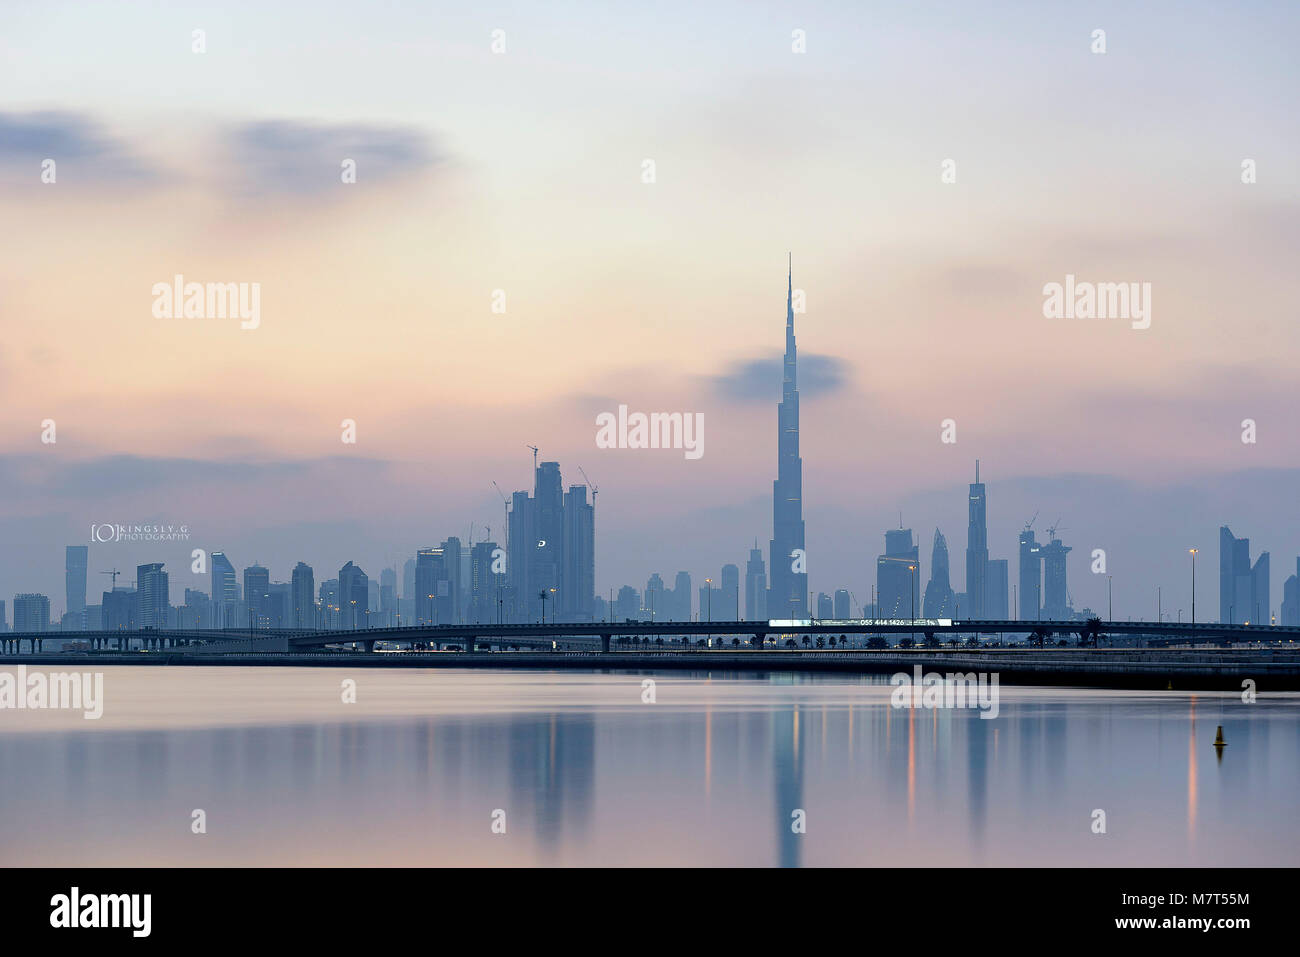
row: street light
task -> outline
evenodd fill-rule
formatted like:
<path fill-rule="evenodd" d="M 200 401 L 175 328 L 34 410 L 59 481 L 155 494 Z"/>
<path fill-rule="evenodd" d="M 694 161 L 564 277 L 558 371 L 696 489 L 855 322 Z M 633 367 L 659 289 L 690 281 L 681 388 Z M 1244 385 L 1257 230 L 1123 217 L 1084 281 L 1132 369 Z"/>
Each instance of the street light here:
<path fill-rule="evenodd" d="M 706 593 L 707 615 L 707 621 L 711 623 L 711 596 L 712 590 L 711 586 L 712 580 L 711 578 L 706 578 Z"/>
<path fill-rule="evenodd" d="M 1108 612 L 1107 621 L 1113 621 L 1112 585 L 1112 575 L 1107 575 L 1108 589 Z"/>
<path fill-rule="evenodd" d="M 1192 590 L 1191 613 L 1191 624 L 1195 625 L 1195 577 L 1196 555 L 1200 549 L 1190 547 L 1189 552 L 1192 558 Z"/>
<path fill-rule="evenodd" d="M 913 564 L 909 564 L 909 590 L 910 594 L 912 629 L 911 636 L 913 644 L 915 643 L 915 637 L 914 633 L 915 625 L 915 574 L 916 566 Z"/>

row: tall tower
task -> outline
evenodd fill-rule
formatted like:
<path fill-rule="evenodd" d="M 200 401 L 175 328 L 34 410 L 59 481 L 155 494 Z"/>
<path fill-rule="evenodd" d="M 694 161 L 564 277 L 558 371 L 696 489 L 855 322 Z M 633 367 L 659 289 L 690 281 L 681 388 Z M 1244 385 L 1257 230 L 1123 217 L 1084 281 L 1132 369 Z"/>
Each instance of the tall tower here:
<path fill-rule="evenodd" d="M 775 618 L 796 619 L 807 617 L 807 576 L 804 561 L 805 530 L 802 515 L 802 461 L 799 454 L 799 400 L 796 375 L 796 347 L 792 293 L 792 263 L 788 268 L 787 320 L 781 403 L 778 407 L 778 476 L 774 483 L 773 537 L 770 543 L 770 586 L 766 612 Z"/>
<path fill-rule="evenodd" d="M 65 567 L 66 612 L 74 616 L 73 628 L 85 628 L 88 551 L 88 545 L 70 545 L 66 547 Z"/>
<path fill-rule="evenodd" d="M 966 566 L 967 617 L 974 619 L 983 619 L 987 617 L 987 566 L 989 561 L 987 543 L 986 510 L 986 487 L 979 481 L 979 464 L 977 459 L 974 483 L 970 484 L 968 505 L 969 515 Z"/>

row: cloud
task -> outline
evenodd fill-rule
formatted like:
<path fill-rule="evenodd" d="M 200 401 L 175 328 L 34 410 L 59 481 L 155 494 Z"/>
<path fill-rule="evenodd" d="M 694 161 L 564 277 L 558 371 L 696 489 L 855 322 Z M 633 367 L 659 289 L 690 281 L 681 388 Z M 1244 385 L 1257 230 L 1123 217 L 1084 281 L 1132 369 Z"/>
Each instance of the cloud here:
<path fill-rule="evenodd" d="M 243 124 L 227 132 L 228 147 L 233 154 L 233 169 L 244 191 L 253 194 L 282 194 L 303 195 L 334 188 L 340 184 L 344 159 L 356 162 L 356 182 L 362 184 L 385 182 L 429 168 L 442 160 L 425 133 L 406 127 L 367 125 L 332 125 L 276 120 Z"/>
<path fill-rule="evenodd" d="M 161 180 L 163 174 L 132 154 L 124 142 L 106 133 L 98 123 L 81 114 L 48 111 L 23 114 L 0 113 L 0 169 L 24 177 L 31 183 L 40 183 L 41 163 L 47 158 L 56 161 L 57 184 L 63 185 L 79 183 L 145 185 Z"/>
<path fill-rule="evenodd" d="M 215 484 L 234 486 L 265 483 L 277 479 L 292 478 L 298 481 L 319 480 L 323 473 L 338 468 L 357 470 L 384 470 L 388 464 L 377 460 L 331 457 L 293 461 L 215 461 L 130 455 L 113 455 L 72 462 L 50 460 L 47 456 L 0 455 L 0 497 L 10 502 L 38 497 L 77 498 L 81 501 L 106 501 L 116 495 L 151 491 L 191 490 L 195 486 Z"/>
<path fill-rule="evenodd" d="M 757 359 L 735 364 L 727 372 L 706 378 L 712 389 L 722 398 L 742 402 L 776 402 L 780 401 L 783 366 L 783 357 Z M 810 398 L 836 393 L 844 389 L 848 382 L 848 363 L 835 356 L 802 353 L 798 358 L 798 387 L 801 397 Z"/>

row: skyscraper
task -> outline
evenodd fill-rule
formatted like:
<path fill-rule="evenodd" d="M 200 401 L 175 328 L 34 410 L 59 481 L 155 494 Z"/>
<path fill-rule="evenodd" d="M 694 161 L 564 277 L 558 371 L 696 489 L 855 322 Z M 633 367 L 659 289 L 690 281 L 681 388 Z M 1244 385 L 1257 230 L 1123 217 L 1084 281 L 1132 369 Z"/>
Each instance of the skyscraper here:
<path fill-rule="evenodd" d="M 333 630 L 339 628 L 340 610 L 340 594 L 339 579 L 322 581 L 318 589 L 320 604 L 319 612 L 322 629 Z"/>
<path fill-rule="evenodd" d="M 986 589 L 988 556 L 986 516 L 986 492 L 984 484 L 979 481 L 979 461 L 976 460 L 975 482 L 969 485 L 968 512 L 968 543 L 966 553 L 966 590 L 968 606 L 966 616 L 977 620 L 987 618 L 986 608 L 987 600 Z"/>
<path fill-rule="evenodd" d="M 519 490 L 513 494 L 508 514 L 508 560 L 506 567 L 508 590 L 516 598 L 513 621 L 540 621 L 544 605 L 548 620 L 588 621 L 593 619 L 595 591 L 594 524 L 594 503 L 587 502 L 587 485 L 571 485 L 563 495 L 559 462 L 541 462 L 534 471 L 534 495 Z"/>
<path fill-rule="evenodd" d="M 38 593 L 21 593 L 13 597 L 14 632 L 43 632 L 48 630 L 50 625 L 50 602 L 48 597 Z"/>
<path fill-rule="evenodd" d="M 770 585 L 767 606 L 769 615 L 782 619 L 807 618 L 807 575 L 804 563 L 805 528 L 802 516 L 802 462 L 799 452 L 799 395 L 797 390 L 796 359 L 791 266 L 788 272 L 786 343 L 783 368 L 782 397 L 778 407 L 778 478 L 774 481 L 773 502 L 773 537 L 770 543 Z"/>
<path fill-rule="evenodd" d="M 1284 596 L 1281 609 L 1279 624 L 1283 626 L 1300 626 L 1300 558 L 1297 558 L 1296 567 L 1296 574 L 1288 577 L 1284 583 Z M 3 630 L 2 609 L 0 609 L 0 630 Z"/>
<path fill-rule="evenodd" d="M 818 592 L 816 600 L 816 618 L 824 620 L 834 618 L 834 604 L 831 595 L 824 592 Z"/>
<path fill-rule="evenodd" d="M 163 569 L 164 563 L 152 563 L 137 566 L 136 580 L 137 584 L 137 598 L 139 611 L 138 626 L 145 628 L 164 628 L 168 627 L 169 601 L 169 576 Z"/>
<path fill-rule="evenodd" d="M 1250 560 L 1248 538 L 1236 538 L 1226 525 L 1220 528 L 1220 623 L 1235 624 L 1268 624 L 1270 620 L 1269 552 L 1261 552 L 1253 567 Z"/>
<path fill-rule="evenodd" d="M 745 615 L 748 620 L 767 620 L 767 578 L 765 565 L 761 550 L 756 546 L 750 550 L 746 566 L 745 585 Z"/>
<path fill-rule="evenodd" d="M 464 622 L 462 600 L 462 593 L 464 589 L 462 572 L 467 569 L 463 568 L 462 556 L 463 550 L 459 538 L 454 536 L 446 539 L 441 545 L 447 577 L 446 595 L 439 594 L 440 600 L 446 598 L 445 604 L 440 605 L 440 620 L 444 623 L 460 624 Z"/>
<path fill-rule="evenodd" d="M 74 618 L 74 627 L 85 628 L 85 622 L 88 554 L 88 547 L 84 545 L 69 545 L 65 551 L 65 576 L 66 612 Z"/>
<path fill-rule="evenodd" d="M 559 462 L 541 462 L 535 472 L 535 485 L 532 505 L 535 511 L 536 540 L 529 554 L 530 568 L 530 592 L 522 596 L 539 618 L 544 609 L 548 620 L 556 619 L 558 609 L 553 602 L 558 596 L 563 601 L 562 579 L 564 523 L 562 483 Z M 541 600 L 538 593 L 545 593 L 547 597 Z"/>
<path fill-rule="evenodd" d="M 563 500 L 563 531 L 561 545 L 562 568 L 557 621 L 591 621 L 595 590 L 594 573 L 594 505 L 587 502 L 587 485 L 571 485 Z"/>
<path fill-rule="evenodd" d="M 925 590 L 923 606 L 923 616 L 927 618 L 954 617 L 955 595 L 950 585 L 949 562 L 949 555 L 945 537 L 936 529 L 932 547 L 931 576 Z"/>
<path fill-rule="evenodd" d="M 1035 533 L 1029 528 L 1025 528 L 1019 536 L 1019 583 L 1018 587 L 1019 611 L 1019 621 L 1035 621 L 1041 619 L 1041 577 L 1042 559 L 1040 546 L 1036 541 Z"/>
<path fill-rule="evenodd" d="M 470 623 L 493 623 L 498 621 L 504 610 L 502 590 L 505 577 L 504 572 L 494 572 L 494 565 L 501 568 L 504 563 L 498 564 L 493 557 L 499 546 L 495 541 L 482 541 L 471 546 L 469 619 Z"/>
<path fill-rule="evenodd" d="M 877 604 L 879 617 L 887 619 L 910 619 L 923 614 L 923 606 L 919 600 L 920 578 L 919 547 L 914 543 L 911 528 L 886 531 L 886 551 L 877 558 Z"/>
<path fill-rule="evenodd" d="M 292 621 L 294 627 L 305 629 L 317 627 L 314 596 L 315 590 L 313 568 L 300 560 L 295 566 L 291 575 Z"/>
<path fill-rule="evenodd" d="M 239 600 L 239 591 L 234 567 L 224 552 L 215 551 L 210 554 L 211 574 L 211 599 L 214 604 L 214 616 L 217 627 L 234 627 L 241 624 L 235 618 L 234 610 Z"/>
<path fill-rule="evenodd" d="M 664 619 L 671 620 L 672 616 L 669 609 L 665 606 L 665 587 L 662 577 L 656 572 L 650 576 L 643 594 L 643 603 L 647 619 L 652 621 Z"/>
<path fill-rule="evenodd" d="M 261 629 L 270 627 L 270 613 L 269 602 L 270 586 L 269 569 L 256 563 L 244 569 L 244 600 L 247 607 L 247 622 L 240 623 L 244 626 Z"/>
<path fill-rule="evenodd" d="M 368 620 L 369 579 L 362 569 L 350 561 L 339 570 L 340 628 L 347 630 L 356 630 L 366 628 Z"/>
<path fill-rule="evenodd" d="M 516 491 L 512 494 L 508 518 L 507 548 L 508 558 L 506 569 L 508 585 L 515 597 L 514 607 L 507 606 L 508 619 L 514 622 L 526 623 L 539 620 L 536 598 L 538 589 L 532 580 L 535 567 L 531 557 L 539 540 L 536 530 L 535 500 L 525 491 Z"/>
<path fill-rule="evenodd" d="M 1009 607 L 1009 580 L 1008 559 L 990 559 L 986 566 L 985 600 L 985 610 L 986 618 L 996 620 L 1008 620 L 1010 616 Z"/>
<path fill-rule="evenodd" d="M 833 599 L 833 612 L 834 618 L 841 620 L 848 620 L 851 616 L 851 599 L 850 592 L 846 589 L 838 589 L 834 592 Z"/>
<path fill-rule="evenodd" d="M 719 596 L 715 597 L 714 615 L 716 620 L 740 620 L 739 602 L 740 582 L 740 574 L 738 565 L 728 563 L 721 568 Z"/>
<path fill-rule="evenodd" d="M 693 613 L 693 600 L 692 579 L 689 573 L 684 571 L 679 571 L 675 576 L 672 593 L 673 609 L 671 620 L 684 621 L 692 621 Z"/>
<path fill-rule="evenodd" d="M 1052 534 L 1055 529 L 1049 529 L 1050 542 L 1040 548 L 1043 564 L 1043 597 L 1042 617 L 1046 619 L 1059 620 L 1069 620 L 1075 616 L 1069 600 L 1066 557 L 1071 549 Z"/>

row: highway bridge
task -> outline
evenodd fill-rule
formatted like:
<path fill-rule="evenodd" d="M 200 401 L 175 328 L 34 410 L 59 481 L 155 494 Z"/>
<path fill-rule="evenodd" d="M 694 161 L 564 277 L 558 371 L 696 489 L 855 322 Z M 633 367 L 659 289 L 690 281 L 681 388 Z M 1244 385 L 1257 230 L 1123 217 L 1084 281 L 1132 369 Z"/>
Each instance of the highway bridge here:
<path fill-rule="evenodd" d="M 721 639 L 724 645 L 745 645 L 755 649 L 784 647 L 787 640 L 846 637 L 860 646 L 863 637 L 880 636 L 886 640 L 910 638 L 916 643 L 982 636 L 1023 637 L 1044 646 L 1061 639 L 1076 645 L 1093 646 L 1142 637 L 1145 644 L 1300 642 L 1300 627 L 1138 621 L 1044 620 L 1039 621 L 924 619 L 805 619 L 789 620 L 588 622 L 584 623 L 423 625 L 346 631 L 330 630 L 211 630 L 60 631 L 0 634 L 0 653 L 41 652 L 45 639 L 80 642 L 87 650 L 178 650 L 184 652 L 309 652 L 355 644 L 372 651 L 377 643 L 393 643 L 421 650 L 496 648 L 614 651 L 662 643 L 666 647 L 696 644 L 702 639 Z"/>

